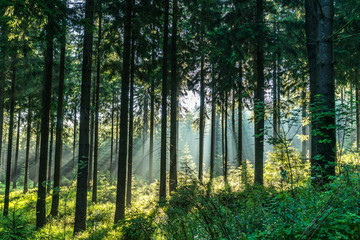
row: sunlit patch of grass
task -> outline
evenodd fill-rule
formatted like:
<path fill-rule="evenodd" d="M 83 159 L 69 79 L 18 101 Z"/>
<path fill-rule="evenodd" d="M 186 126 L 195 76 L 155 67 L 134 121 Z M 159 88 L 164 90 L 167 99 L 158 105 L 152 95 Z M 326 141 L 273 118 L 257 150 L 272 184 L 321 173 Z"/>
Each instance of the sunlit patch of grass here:
<path fill-rule="evenodd" d="M 181 170 L 178 175 L 178 188 L 168 199 L 164 206 L 158 204 L 159 181 L 149 184 L 134 176 L 132 194 L 132 206 L 126 210 L 126 219 L 114 225 L 116 186 L 108 182 L 105 176 L 99 176 L 98 203 L 91 203 L 91 190 L 88 195 L 87 230 L 77 235 L 75 239 L 212 239 L 270 239 L 283 238 L 294 239 L 300 236 L 324 207 L 328 211 L 332 211 L 322 223 L 315 235 L 319 239 L 344 238 L 351 236 L 355 239 L 359 237 L 354 229 L 360 229 L 360 207 L 359 203 L 360 193 L 358 165 L 360 161 L 359 153 L 348 153 L 342 156 L 337 177 L 324 191 L 318 191 L 309 184 L 309 163 L 302 161 L 299 154 L 293 152 L 287 155 L 291 157 L 291 170 L 287 168 L 288 159 L 279 152 L 269 156 L 264 169 L 265 187 L 253 187 L 254 170 L 249 161 L 246 165 L 246 172 L 241 168 L 230 168 L 226 183 L 223 176 L 215 177 L 209 186 L 209 173 L 204 174 L 202 183 L 198 180 L 196 172 L 189 174 Z M 73 233 L 75 207 L 76 185 L 71 184 L 61 188 L 59 211 L 59 217 L 48 216 L 48 223 L 40 230 L 35 230 L 37 193 L 35 188 L 24 194 L 19 189 L 10 193 L 9 218 L 0 217 L 0 239 L 74 239 Z M 279 165 L 284 165 L 287 171 L 292 171 L 294 181 L 280 182 Z M 47 214 L 49 214 L 51 205 L 51 195 L 47 195 Z M 4 199 L 0 198 L 1 212 Z"/>

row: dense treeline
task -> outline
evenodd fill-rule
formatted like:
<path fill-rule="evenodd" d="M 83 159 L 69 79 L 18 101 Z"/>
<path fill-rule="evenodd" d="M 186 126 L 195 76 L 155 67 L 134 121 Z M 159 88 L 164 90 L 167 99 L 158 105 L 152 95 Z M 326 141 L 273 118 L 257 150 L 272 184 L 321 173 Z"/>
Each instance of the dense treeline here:
<path fill-rule="evenodd" d="M 212 239 L 231 238 L 234 225 L 221 234 L 206 228 L 212 223 L 201 209 L 208 208 L 222 216 L 220 211 L 241 211 L 235 207 L 228 207 L 222 198 L 240 198 L 249 193 L 251 201 L 260 201 L 260 205 L 270 211 L 268 199 L 277 194 L 277 182 L 281 178 L 281 190 L 289 193 L 293 199 L 307 196 L 299 191 L 308 181 L 318 196 L 345 183 L 342 175 L 346 168 L 347 188 L 357 172 L 348 159 L 357 158 L 360 145 L 359 34 L 359 3 L 354 0 L 333 1 L 329 0 L 310 1 L 188 0 L 115 1 L 105 0 L 68 1 L 64 0 L 32 1 L 2 1 L 0 11 L 0 174 L 3 217 L 8 219 L 14 205 L 14 196 L 19 189 L 25 197 L 36 193 L 36 229 L 41 232 L 53 218 L 62 219 L 61 200 L 72 198 L 73 235 L 79 236 L 89 228 L 89 200 L 95 205 L 110 201 L 113 206 L 112 223 L 122 225 L 124 231 L 131 230 L 127 223 L 136 220 L 132 212 L 139 203 L 139 195 L 146 186 L 158 208 L 164 207 L 170 219 L 192 215 L 188 223 L 183 222 L 182 229 L 192 229 L 191 222 L 198 218 L 205 222 L 204 230 Z M 289 238 L 313 236 L 317 230 L 298 235 L 302 227 L 295 225 L 295 213 Z M 169 237 L 194 238 L 196 234 L 187 236 L 189 230 L 179 233 L 168 231 L 159 225 L 162 232 L 167 232 Z M 138 218 L 146 225 L 160 213 L 152 209 L 147 217 Z M 264 226 L 249 218 L 251 234 Z M 277 180 L 273 175 L 281 165 L 285 171 Z M 187 206 L 181 206 L 181 201 L 194 207 L 198 211 L 186 210 Z M 115 192 L 106 197 L 108 187 Z M 315 208 L 308 212 L 310 219 L 314 214 Z M 179 203 L 182 212 L 175 213 Z M 234 181 L 243 186 L 234 188 Z"/>

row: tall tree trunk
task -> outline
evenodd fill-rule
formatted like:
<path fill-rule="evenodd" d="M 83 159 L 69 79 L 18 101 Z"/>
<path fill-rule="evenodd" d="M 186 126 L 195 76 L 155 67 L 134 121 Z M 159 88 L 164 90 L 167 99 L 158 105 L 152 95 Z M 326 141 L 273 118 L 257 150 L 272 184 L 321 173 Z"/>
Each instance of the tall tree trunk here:
<path fill-rule="evenodd" d="M 49 125 L 50 115 L 51 99 L 52 79 L 53 57 L 54 39 L 54 16 L 48 15 L 48 22 L 46 26 L 47 37 L 46 41 L 47 47 L 46 46 L 45 61 L 44 78 L 42 94 L 42 101 L 41 124 L 41 134 L 40 153 L 39 170 L 38 189 L 36 211 L 36 227 L 40 228 L 44 226 L 46 222 L 46 183 L 47 167 L 48 155 L 49 133 Z M 54 3 L 50 2 L 46 4 L 48 9 L 53 9 L 53 4 Z"/>
<path fill-rule="evenodd" d="M 168 72 L 168 35 L 169 29 L 168 31 L 169 17 L 169 0 L 164 0 L 164 30 L 163 53 L 163 70 L 162 68 L 163 73 L 162 82 L 162 97 L 161 130 L 161 145 L 160 180 L 160 190 L 159 195 L 160 201 L 164 201 L 166 198 L 166 146 L 167 140 L 166 136 L 167 130 L 167 106 L 168 84 L 168 78 L 167 80 Z"/>
<path fill-rule="evenodd" d="M 116 158 L 118 156 L 118 152 L 119 138 L 118 133 L 119 135 L 119 113 L 120 113 L 118 109 L 116 109 L 116 135 L 115 154 Z"/>
<path fill-rule="evenodd" d="M 18 115 L 17 132 L 16 146 L 15 155 L 15 161 L 13 175 L 13 189 L 16 189 L 17 185 L 17 171 L 19 154 L 19 150 L 20 132 L 21 116 L 21 112 L 19 108 Z"/>
<path fill-rule="evenodd" d="M 40 134 L 39 125 L 37 127 L 36 138 L 35 151 L 34 168 L 34 173 L 33 188 L 36 188 L 38 180 L 38 175 L 39 157 L 39 152 L 41 136 Z"/>
<path fill-rule="evenodd" d="M 224 145 L 225 149 L 224 164 L 224 176 L 225 182 L 227 181 L 228 169 L 228 139 L 227 135 L 228 131 L 228 117 L 227 119 L 228 113 L 228 94 L 226 91 L 225 96 L 225 111 L 224 115 L 225 119 L 224 120 L 225 124 L 224 133 Z"/>
<path fill-rule="evenodd" d="M 93 160 L 94 154 L 93 156 L 94 148 L 94 143 L 95 117 L 95 113 L 94 109 L 96 104 L 96 80 L 94 77 L 93 81 L 92 96 L 92 100 L 90 112 L 90 141 L 89 150 L 88 177 L 88 189 L 91 189 L 91 185 L 93 178 Z"/>
<path fill-rule="evenodd" d="M 216 132 L 215 129 L 216 109 L 216 103 L 215 105 L 216 99 L 216 94 L 215 90 L 216 86 L 215 75 L 216 74 L 212 73 L 212 90 L 211 112 L 211 133 L 210 160 L 210 179 L 211 181 L 214 177 L 214 173 L 215 157 L 215 150 L 216 146 L 215 137 Z M 211 70 L 214 71 L 214 69 Z"/>
<path fill-rule="evenodd" d="M 77 118 L 77 106 L 78 105 L 74 104 L 74 121 L 73 142 L 73 152 L 72 150 L 73 155 L 72 170 L 74 170 L 75 166 L 76 151 L 77 129 L 77 123 L 78 125 Z"/>
<path fill-rule="evenodd" d="M 0 176 L 1 178 L 3 164 L 1 164 L 2 160 L 3 141 L 3 132 L 4 112 L 4 91 L 6 76 L 7 70 L 7 66 L 6 62 L 7 58 L 7 48 L 5 44 L 1 47 L 0 56 Z M 6 42 L 7 40 L 7 34 L 5 34 L 7 30 L 6 24 L 5 24 L 1 26 L 2 32 L 0 40 L 2 42 Z"/>
<path fill-rule="evenodd" d="M 224 111 L 225 113 L 224 106 L 224 102 L 222 102 L 221 105 L 221 140 L 222 158 L 222 165 L 223 171 L 222 173 L 224 177 L 225 175 L 225 143 L 225 135 L 224 131 L 225 127 L 225 116 Z M 224 98 L 223 99 L 224 101 Z"/>
<path fill-rule="evenodd" d="M 134 36 L 132 40 L 131 53 L 131 71 L 130 75 L 131 75 L 130 89 L 129 120 L 129 138 L 128 163 L 127 184 L 126 203 L 127 207 L 131 207 L 132 187 L 132 176 L 133 154 L 133 141 L 134 119 L 134 113 L 133 115 L 134 107 L 134 88 L 135 66 L 135 45 Z"/>
<path fill-rule="evenodd" d="M 143 115 L 143 123 L 142 146 L 142 157 L 143 161 L 145 161 L 147 160 L 147 156 L 145 155 L 146 143 L 148 127 L 148 94 L 147 90 L 145 91 L 144 92 L 144 98 Z"/>
<path fill-rule="evenodd" d="M 128 122 L 128 110 L 129 102 L 128 104 L 129 83 L 130 61 L 131 40 L 132 18 L 132 0 L 125 0 L 125 15 L 124 38 L 123 65 L 121 95 L 121 102 L 120 125 L 120 131 L 119 154 L 118 174 L 117 183 L 116 203 L 115 218 L 114 220 L 116 224 L 120 220 L 124 219 L 125 215 L 125 200 L 126 178 L 126 168 L 127 148 Z"/>
<path fill-rule="evenodd" d="M 27 132 L 26 147 L 25 166 L 24 185 L 24 191 L 23 189 L 24 194 L 27 193 L 28 189 L 29 170 L 29 165 L 30 147 L 31 133 L 32 115 L 31 105 L 32 105 L 31 97 L 29 95 L 28 100 L 28 106 L 27 125 Z"/>
<path fill-rule="evenodd" d="M 88 173 L 89 143 L 89 123 L 90 105 L 92 65 L 92 55 L 94 15 L 94 0 L 86 0 L 85 5 L 85 20 L 83 52 L 82 75 L 81 97 L 80 112 L 80 126 L 79 151 L 77 181 L 76 206 L 75 213 L 74 234 L 86 230 L 87 195 Z"/>
<path fill-rule="evenodd" d="M 95 132 L 94 153 L 94 162 L 93 181 L 92 202 L 96 203 L 97 201 L 97 175 L 98 171 L 99 139 L 99 121 L 100 99 L 100 89 L 101 71 L 100 66 L 101 68 L 101 49 L 100 51 L 102 36 L 102 15 L 101 2 L 99 2 L 99 9 L 100 7 L 99 14 L 99 26 L 98 33 L 97 54 L 97 71 L 96 92 L 96 96 L 95 103 L 96 101 L 95 110 Z"/>
<path fill-rule="evenodd" d="M 278 129 L 278 124 L 279 112 L 277 111 L 278 109 L 278 82 L 278 75 L 277 71 L 278 67 L 277 61 L 278 55 L 276 50 L 272 55 L 273 67 L 272 77 L 273 83 L 273 90 L 272 88 L 273 94 L 273 124 L 273 136 L 274 140 L 280 137 L 277 135 L 279 134 Z M 274 16 L 273 31 L 275 36 L 277 32 L 276 20 Z M 275 40 L 273 44 L 276 44 L 277 41 Z M 275 146 L 275 141 L 274 144 L 274 148 Z"/>
<path fill-rule="evenodd" d="M 204 75 L 204 54 L 205 53 L 201 52 L 200 73 L 200 113 L 199 134 L 199 180 L 202 181 L 203 173 L 203 165 L 204 145 L 204 138 L 205 118 L 205 96 Z M 202 42 L 201 45 L 203 44 Z"/>
<path fill-rule="evenodd" d="M 7 155 L 6 172 L 5 189 L 4 206 L 3 215 L 8 216 L 9 205 L 10 183 L 11 168 L 12 150 L 13 135 L 14 119 L 15 97 L 16 75 L 16 73 L 17 49 L 13 49 L 14 53 L 13 53 L 11 66 L 12 74 L 10 97 L 10 118 L 9 122 L 8 143 L 8 150 Z"/>
<path fill-rule="evenodd" d="M 335 111 L 335 92 L 333 46 L 332 40 L 334 11 L 333 0 L 322 0 L 314 1 L 306 0 L 305 4 L 306 12 L 306 29 L 307 45 L 310 73 L 310 103 L 312 104 L 311 111 L 312 130 L 311 163 L 311 175 L 313 178 L 313 183 L 320 186 L 325 184 L 330 181 L 329 176 L 335 176 L 336 146 Z M 324 116 L 324 112 L 329 113 Z"/>
<path fill-rule="evenodd" d="M 353 123 L 353 119 L 354 121 L 353 116 L 353 85 L 354 84 L 350 83 L 350 130 L 351 128 L 350 133 L 350 147 L 352 148 L 354 142 L 354 138 Z"/>
<path fill-rule="evenodd" d="M 58 88 L 58 101 L 57 108 L 56 131 L 55 155 L 54 164 L 54 178 L 52 198 L 51 212 L 49 213 L 53 216 L 57 216 L 59 212 L 59 203 L 61 168 L 62 157 L 63 137 L 62 138 L 63 132 L 63 121 L 64 115 L 63 111 L 64 97 L 64 92 L 65 70 L 66 45 L 66 21 L 67 20 L 63 19 L 63 30 L 60 41 L 61 41 L 60 66 L 60 70 Z M 73 150 L 73 160 L 75 157 L 75 147 Z M 76 121 L 76 115 L 75 117 L 75 123 Z M 74 127 L 77 125 L 74 123 Z M 63 17 L 66 18 L 66 16 Z"/>
<path fill-rule="evenodd" d="M 112 178 L 113 164 L 113 157 L 114 149 L 113 151 L 114 139 L 114 114 L 115 108 L 114 110 L 115 100 L 115 92 L 113 92 L 112 96 L 112 100 L 111 117 L 111 137 L 110 154 L 110 164 L 109 169 L 110 179 L 110 183 L 112 182 Z"/>
<path fill-rule="evenodd" d="M 171 52 L 171 115 L 170 138 L 170 174 L 169 187 L 170 193 L 176 190 L 177 184 L 177 137 L 178 139 L 177 132 L 177 115 L 178 105 L 177 101 L 178 95 L 177 64 L 177 42 L 176 44 L 177 38 L 177 0 L 173 0 L 173 16 L 172 29 Z"/>
<path fill-rule="evenodd" d="M 151 81 L 150 106 L 150 135 L 149 154 L 149 183 L 150 185 L 153 181 L 153 159 L 154 139 L 154 121 L 155 101 L 155 86 L 154 79 L 153 77 Z"/>
<path fill-rule="evenodd" d="M 53 151 L 54 131 L 53 120 L 50 120 L 51 129 L 50 132 L 50 138 L 49 155 L 49 163 L 47 177 L 47 190 L 48 194 L 50 192 L 51 184 L 52 160 Z M 50 115 L 51 117 L 51 114 Z"/>
<path fill-rule="evenodd" d="M 236 93 L 235 88 L 236 88 L 235 84 L 234 84 L 232 92 L 232 97 L 231 112 L 231 116 L 232 134 L 232 147 L 233 159 L 236 155 L 236 151 L 237 139 L 236 132 L 235 115 L 236 97 Z"/>
<path fill-rule="evenodd" d="M 356 113 L 356 150 L 359 151 L 360 147 L 360 84 L 358 76 L 358 70 L 355 70 L 355 80 L 356 84 L 355 89 L 356 110 L 355 115 Z"/>
<path fill-rule="evenodd" d="M 306 100 L 306 91 L 305 86 L 302 90 L 301 94 L 302 118 L 303 123 L 306 117 L 306 109 L 307 105 Z M 307 149 L 307 141 L 302 141 L 302 148 L 301 153 L 303 161 L 306 161 Z M 306 126 L 307 125 L 302 125 L 302 135 L 307 135 Z"/>
<path fill-rule="evenodd" d="M 263 169 L 264 161 L 263 163 L 264 141 L 264 113 L 265 109 L 264 104 L 264 61 L 263 38 L 263 33 L 259 33 L 257 37 L 256 50 L 256 67 L 255 71 L 256 75 L 256 86 L 254 96 L 254 111 L 255 145 L 255 178 L 254 180 L 255 184 L 259 184 L 263 185 Z M 258 24 L 263 24 L 263 0 L 257 0 L 257 11 L 256 20 Z"/>
<path fill-rule="evenodd" d="M 237 145 L 238 153 L 237 157 L 238 167 L 242 166 L 242 154 L 243 150 L 242 137 L 242 102 L 243 86 L 242 79 L 243 75 L 242 68 L 242 63 L 240 60 L 239 73 L 239 78 L 238 87 L 239 91 L 238 98 L 238 135 L 237 139 L 238 139 Z M 243 163 L 246 164 L 246 163 L 247 162 Z M 243 167 L 246 168 L 246 166 Z"/>

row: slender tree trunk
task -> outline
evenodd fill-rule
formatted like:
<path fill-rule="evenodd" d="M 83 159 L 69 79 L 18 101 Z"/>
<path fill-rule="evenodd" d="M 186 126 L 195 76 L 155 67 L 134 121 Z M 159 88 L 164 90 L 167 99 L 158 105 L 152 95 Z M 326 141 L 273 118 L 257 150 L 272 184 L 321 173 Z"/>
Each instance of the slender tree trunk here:
<path fill-rule="evenodd" d="M 15 155 L 15 161 L 13 175 L 13 189 L 16 189 L 17 185 L 17 171 L 19 154 L 19 150 L 20 132 L 21 116 L 21 112 L 19 108 L 18 115 L 17 132 L 16 146 Z"/>
<path fill-rule="evenodd" d="M 130 89 L 129 120 L 129 143 L 128 148 L 129 146 L 128 155 L 128 163 L 127 184 L 126 203 L 127 207 L 131 207 L 132 187 L 132 176 L 133 154 L 133 142 L 134 120 L 134 113 L 133 115 L 134 107 L 134 88 L 135 66 L 135 45 L 134 36 L 132 40 L 131 55 L 131 66 Z"/>
<path fill-rule="evenodd" d="M 145 162 L 147 160 L 147 156 L 145 155 L 146 143 L 148 127 L 148 96 L 147 89 L 144 93 L 144 99 L 143 116 L 143 127 L 142 144 L 142 158 Z"/>
<path fill-rule="evenodd" d="M 277 60 L 278 56 L 277 52 L 275 52 L 272 54 L 273 66 L 273 74 L 272 72 L 273 88 L 272 90 L 273 92 L 273 136 L 274 140 L 280 137 L 277 135 L 279 134 L 278 129 L 278 124 L 279 112 L 277 111 L 278 109 L 278 82 L 278 75 L 277 71 L 278 67 Z M 274 18 L 273 28 L 274 32 L 275 36 L 277 32 L 276 19 Z M 276 40 L 275 39 L 274 44 L 276 44 Z M 273 143 L 274 147 L 275 147 L 275 142 Z"/>
<path fill-rule="evenodd" d="M 211 133 L 210 160 L 210 179 L 211 181 L 214 177 L 214 173 L 215 157 L 215 150 L 216 146 L 215 137 L 216 132 L 215 129 L 216 109 L 216 103 L 215 105 L 216 99 L 216 94 L 215 90 L 216 86 L 215 75 L 213 72 L 212 77 L 212 90 L 211 113 Z"/>
<path fill-rule="evenodd" d="M 125 218 L 125 200 L 126 178 L 126 168 L 127 148 L 128 122 L 128 110 L 129 102 L 128 104 L 129 83 L 130 61 L 131 40 L 132 18 L 132 0 L 125 0 L 125 15 L 124 38 L 123 67 L 122 77 L 121 100 L 120 131 L 119 154 L 118 176 L 117 183 L 116 203 L 115 218 L 115 223 Z"/>
<path fill-rule="evenodd" d="M 114 106 L 115 98 L 115 94 L 113 91 L 112 97 L 112 101 L 111 118 L 111 134 L 110 157 L 110 164 L 109 169 L 110 179 L 110 183 L 112 182 L 112 178 L 113 164 L 113 156 L 114 150 L 113 152 L 114 138 L 114 110 L 115 112 Z"/>
<path fill-rule="evenodd" d="M 224 106 L 224 102 L 222 102 L 221 105 L 221 140 L 222 156 L 222 160 L 223 176 L 225 176 L 225 135 L 224 131 L 225 127 L 225 116 L 224 111 L 225 113 Z M 223 99 L 224 101 L 224 98 Z"/>
<path fill-rule="evenodd" d="M 52 73 L 53 63 L 53 48 L 54 29 L 54 17 L 49 15 L 48 16 L 48 22 L 46 26 L 47 31 L 47 40 L 46 38 L 47 46 L 45 56 L 45 65 L 42 98 L 41 126 L 41 134 L 40 153 L 39 170 L 38 189 L 36 211 L 36 227 L 40 228 L 44 226 L 46 222 L 46 182 L 48 154 L 49 134 L 49 127 L 51 99 L 52 79 L 53 71 Z M 50 1 L 47 6 L 51 10 L 54 6 Z"/>
<path fill-rule="evenodd" d="M 354 121 L 353 116 L 353 85 L 354 84 L 350 83 L 350 130 L 351 128 L 350 135 L 350 147 L 352 148 L 354 141 L 353 121 Z"/>
<path fill-rule="evenodd" d="M 63 111 L 64 97 L 64 92 L 65 70 L 66 45 L 66 21 L 64 18 L 63 26 L 64 28 L 61 37 L 61 42 L 60 65 L 60 69 L 58 89 L 57 119 L 56 122 L 56 138 L 55 149 L 54 172 L 54 178 L 52 198 L 51 213 L 49 213 L 53 216 L 57 216 L 59 212 L 60 183 L 61 172 L 62 154 L 63 140 L 62 136 L 63 132 L 63 121 L 64 115 Z M 73 160 L 75 157 L 75 146 L 73 152 Z M 75 119 L 74 128 L 76 125 L 76 115 Z"/>
<path fill-rule="evenodd" d="M 232 96 L 231 113 L 232 111 L 231 116 L 232 134 L 232 147 L 233 159 L 236 155 L 236 151 L 237 139 L 236 132 L 235 115 L 236 97 L 236 93 L 235 89 L 233 89 L 232 92 Z M 236 88 L 235 83 L 233 87 L 233 88 Z"/>
<path fill-rule="evenodd" d="M 16 73 L 17 49 L 13 49 L 14 53 L 13 53 L 11 66 L 12 74 L 10 97 L 10 118 L 9 122 L 8 143 L 8 148 L 7 157 L 6 170 L 5 191 L 4 204 L 4 208 L 3 213 L 4 217 L 8 216 L 9 206 L 10 183 L 11 168 L 12 150 L 13 135 L 14 119 L 15 97 L 16 75 Z"/>
<path fill-rule="evenodd" d="M 163 61 L 163 67 L 162 72 L 163 70 L 162 87 L 162 103 L 161 126 L 161 145 L 160 180 L 160 191 L 159 193 L 160 201 L 164 201 L 166 198 L 166 146 L 167 140 L 166 136 L 167 130 L 167 106 L 168 84 L 168 78 L 167 80 L 168 72 L 168 35 L 169 29 L 168 31 L 169 19 L 169 0 L 164 0 L 164 26 Z"/>
<path fill-rule="evenodd" d="M 27 130 L 26 149 L 25 166 L 24 185 L 24 194 L 27 193 L 28 189 L 29 170 L 29 165 L 30 147 L 31 133 L 32 115 L 31 105 L 32 103 L 30 95 L 28 98 L 28 106 L 27 125 Z"/>
<path fill-rule="evenodd" d="M 177 115 L 178 105 L 177 101 L 178 95 L 178 91 L 177 68 L 177 42 L 176 44 L 177 38 L 177 0 L 173 0 L 173 16 L 172 29 L 171 52 L 171 115 L 170 138 L 170 174 L 169 187 L 170 193 L 176 190 L 177 184 L 177 137 L 178 139 L 177 132 Z"/>
<path fill-rule="evenodd" d="M 312 130 L 311 163 L 311 175 L 313 178 L 313 184 L 319 185 L 323 185 L 330 181 L 329 176 L 335 176 L 336 149 L 335 102 L 335 92 L 333 46 L 332 42 L 334 11 L 333 0 L 322 0 L 314 1 L 306 0 L 305 4 L 306 14 L 306 29 L 307 45 L 310 73 L 310 103 L 312 104 L 311 111 Z M 324 112 L 329 113 L 324 116 Z"/>
<path fill-rule="evenodd" d="M 303 88 L 301 94 L 301 99 L 302 105 L 301 103 L 302 109 L 302 120 L 304 121 L 306 117 L 306 109 L 307 105 L 306 100 L 306 90 L 307 89 Z M 302 141 L 302 149 L 301 153 L 303 161 L 306 161 L 307 149 L 307 141 Z M 307 135 L 306 129 L 306 125 L 302 125 L 302 135 Z"/>
<path fill-rule="evenodd" d="M 356 150 L 359 151 L 360 147 L 360 86 L 359 79 L 358 79 L 356 71 L 355 73 L 356 87 L 355 91 L 356 91 L 356 126 Z"/>
<path fill-rule="evenodd" d="M 256 67 L 255 71 L 256 75 L 256 86 L 254 96 L 254 111 L 255 145 L 255 184 L 263 185 L 263 169 L 264 161 L 263 163 L 264 141 L 264 110 L 265 112 L 264 103 L 264 61 L 263 38 L 263 34 L 259 33 L 257 37 L 256 50 Z M 263 24 L 263 0 L 257 0 L 257 13 L 256 20 L 258 24 Z"/>
<path fill-rule="evenodd" d="M 119 138 L 118 133 L 119 135 L 119 111 L 117 108 L 116 113 L 116 137 L 115 152 L 115 156 L 118 157 L 118 152 Z"/>
<path fill-rule="evenodd" d="M 5 132 L 2 145 L 3 145 L 3 151 L 2 155 L 3 155 L 1 160 L 2 162 L 2 166 L 4 166 L 3 168 L 6 173 L 5 169 L 6 165 L 5 167 L 6 156 L 7 158 L 6 149 L 6 143 L 7 145 L 6 141 L 7 137 L 8 139 L 7 132 Z"/>
<path fill-rule="evenodd" d="M 153 158 L 154 140 L 154 120 L 155 102 L 155 87 L 154 78 L 152 78 L 151 83 L 151 87 L 150 106 L 150 137 L 149 156 L 149 183 L 150 185 L 153 181 Z"/>
<path fill-rule="evenodd" d="M 88 173 L 89 145 L 89 125 L 90 103 L 91 88 L 92 52 L 93 39 L 94 5 L 94 0 L 86 0 L 85 5 L 85 20 L 83 52 L 82 77 L 81 95 L 80 114 L 80 122 L 79 155 L 78 165 L 77 182 L 76 205 L 75 213 L 74 234 L 86 230 L 87 195 Z"/>
<path fill-rule="evenodd" d="M 228 117 L 227 119 L 228 113 L 228 94 L 226 91 L 225 96 L 225 111 L 224 116 L 225 118 L 224 123 L 225 121 L 224 138 L 225 155 L 224 158 L 224 176 L 225 182 L 227 181 L 228 169 L 228 134 L 227 136 L 228 130 Z"/>
<path fill-rule="evenodd" d="M 203 165 L 204 145 L 204 138 L 205 118 L 205 96 L 204 75 L 204 53 L 201 53 L 200 72 L 200 113 L 199 134 L 199 180 L 202 181 L 203 173 Z M 201 45 L 203 44 L 202 42 Z"/>
<path fill-rule="evenodd" d="M 99 121 L 100 99 L 100 90 L 101 72 L 101 68 L 100 70 L 101 64 L 101 49 L 100 51 L 102 36 L 102 17 L 101 2 L 99 2 L 99 9 L 100 7 L 99 14 L 99 26 L 98 33 L 97 54 L 97 71 L 96 92 L 96 96 L 95 103 L 96 101 L 95 110 L 95 126 L 94 159 L 93 181 L 92 202 L 96 203 L 97 201 L 97 175 L 98 171 L 99 139 Z"/>
<path fill-rule="evenodd" d="M 53 145 L 54 138 L 53 137 L 54 133 L 54 129 L 53 122 L 54 121 L 50 120 L 51 124 L 50 122 L 51 127 L 50 134 L 50 138 L 49 155 L 49 163 L 47 177 L 47 190 L 48 194 L 50 192 L 51 184 L 52 161 Z"/>
<path fill-rule="evenodd" d="M 7 55 L 7 50 L 5 45 L 1 47 L 0 56 L 0 178 L 2 174 L 1 168 L 3 167 L 2 160 L 3 141 L 3 132 L 4 112 L 4 90 L 6 77 L 7 67 L 6 61 Z M 3 42 L 7 41 L 7 35 L 5 34 L 7 30 L 5 26 L 1 26 L 2 32 L 0 41 Z"/>
<path fill-rule="evenodd" d="M 243 87 L 242 80 L 243 75 L 242 70 L 242 62 L 240 62 L 239 71 L 239 78 L 238 87 L 239 91 L 238 98 L 238 138 L 237 136 L 238 141 L 237 143 L 238 153 L 237 157 L 238 163 L 238 167 L 242 166 L 242 154 L 243 150 L 242 137 L 242 96 Z"/>
<path fill-rule="evenodd" d="M 94 139 L 95 117 L 95 113 L 94 109 L 96 104 L 96 79 L 94 78 L 93 86 L 92 91 L 92 102 L 90 112 L 90 137 L 89 153 L 88 178 L 88 189 L 91 189 L 91 185 L 93 178 L 93 160 L 94 154 L 93 156 L 94 148 Z"/>
<path fill-rule="evenodd" d="M 72 150 L 73 155 L 72 170 L 74 170 L 75 166 L 76 150 L 76 144 L 77 140 L 76 142 L 77 136 L 77 124 L 78 126 L 77 117 L 77 107 L 75 103 L 74 106 L 74 121 L 73 142 L 73 152 Z"/>
<path fill-rule="evenodd" d="M 35 156 L 34 163 L 35 161 L 34 168 L 34 173 L 33 188 L 36 188 L 38 180 L 38 175 L 39 157 L 40 143 L 41 137 L 40 133 L 39 126 L 37 127 L 36 140 L 35 152 Z"/>

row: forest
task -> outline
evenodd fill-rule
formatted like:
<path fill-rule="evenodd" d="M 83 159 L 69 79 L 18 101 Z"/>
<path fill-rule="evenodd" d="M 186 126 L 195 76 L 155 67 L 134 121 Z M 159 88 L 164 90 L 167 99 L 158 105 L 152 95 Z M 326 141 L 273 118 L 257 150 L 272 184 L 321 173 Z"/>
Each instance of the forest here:
<path fill-rule="evenodd" d="M 230 239 L 360 239 L 360 2 L 355 0 L 61 0 L 0 0 L 0 239 Z"/>

